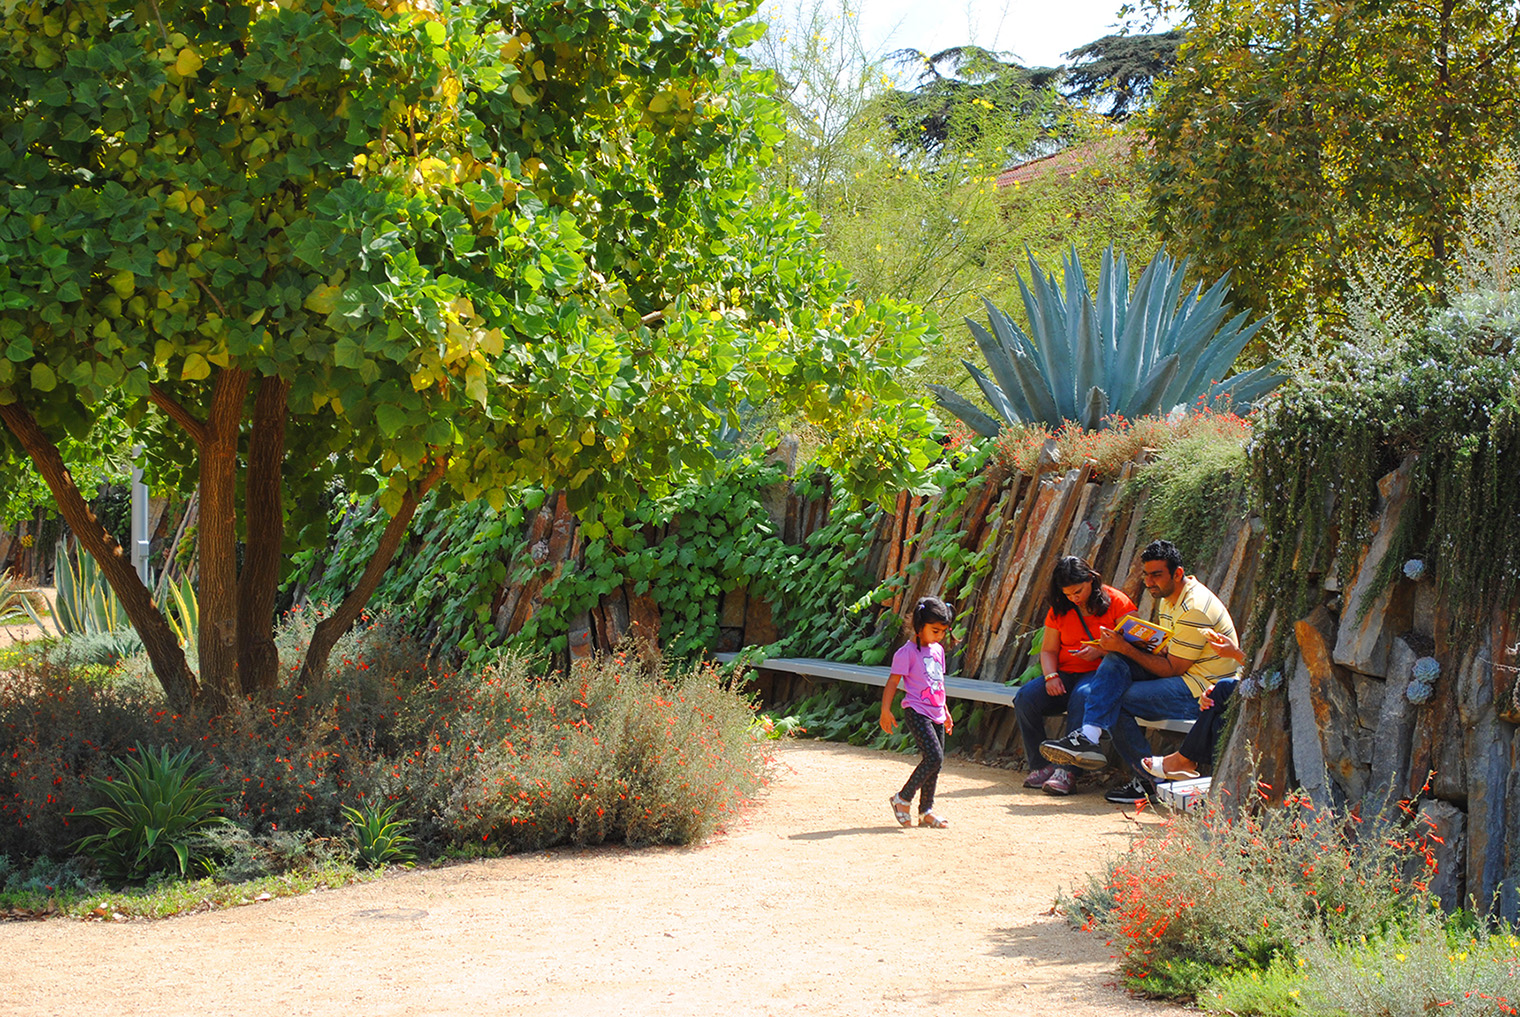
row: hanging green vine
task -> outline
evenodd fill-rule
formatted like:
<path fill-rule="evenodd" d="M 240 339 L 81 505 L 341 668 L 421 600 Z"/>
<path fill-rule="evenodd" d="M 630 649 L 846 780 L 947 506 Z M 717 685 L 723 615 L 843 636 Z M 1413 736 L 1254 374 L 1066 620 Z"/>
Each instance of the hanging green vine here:
<path fill-rule="evenodd" d="M 1409 503 L 1374 582 L 1368 604 L 1395 579 L 1406 558 L 1418 557 L 1433 565 L 1439 596 L 1449 603 L 1459 629 L 1484 617 L 1495 604 L 1512 602 L 1520 592 L 1520 434 L 1515 390 L 1520 384 L 1520 322 L 1507 316 L 1452 310 L 1434 317 L 1425 331 L 1391 353 L 1369 354 L 1348 345 L 1319 377 L 1301 379 L 1282 390 L 1263 415 L 1251 451 L 1254 507 L 1267 527 L 1254 628 L 1258 640 L 1273 609 L 1288 623 L 1313 608 L 1317 584 L 1334 564 L 1340 589 L 1350 588 L 1376 506 L 1378 479 L 1409 457 Z"/>

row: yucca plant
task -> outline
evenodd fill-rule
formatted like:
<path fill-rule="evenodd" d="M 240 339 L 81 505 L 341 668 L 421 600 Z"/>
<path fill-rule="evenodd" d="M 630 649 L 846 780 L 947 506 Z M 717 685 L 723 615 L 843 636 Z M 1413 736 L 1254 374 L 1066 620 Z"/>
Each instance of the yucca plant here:
<path fill-rule="evenodd" d="M 167 594 L 167 598 L 161 597 L 160 605 L 182 648 L 197 646 L 199 629 L 199 609 L 197 592 L 189 577 L 185 576 L 177 583 L 167 582 L 163 592 Z"/>
<path fill-rule="evenodd" d="M 1274 363 L 1224 378 L 1239 354 L 1260 329 L 1262 321 L 1248 324 L 1245 311 L 1229 319 L 1227 275 L 1201 293 L 1201 285 L 1182 295 L 1186 267 L 1160 251 L 1146 267 L 1130 293 L 1127 258 L 1109 247 L 1104 253 L 1096 294 L 1090 289 L 1075 248 L 1064 259 L 1065 291 L 1029 257 L 1030 282 L 1018 278 L 1031 333 L 987 301 L 991 330 L 968 318 L 967 323 L 993 375 L 963 361 L 997 416 L 991 416 L 950 387 L 930 385 L 938 403 L 983 436 L 996 436 L 1005 424 L 1024 423 L 1058 427 L 1067 420 L 1094 431 L 1116 416 L 1132 420 L 1199 403 L 1242 410 L 1284 381 Z"/>
<path fill-rule="evenodd" d="M 9 572 L 0 573 L 0 624 L 5 624 L 34 615 L 28 592 Z"/>
<path fill-rule="evenodd" d="M 60 541 L 57 546 L 55 561 L 55 578 L 56 594 L 52 616 L 53 627 L 60 637 L 79 635 L 96 635 L 126 628 L 129 624 L 123 607 L 105 579 L 93 557 L 81 549 L 77 565 L 71 560 L 64 542 Z M 45 628 L 42 618 L 28 606 L 34 624 Z"/>
<path fill-rule="evenodd" d="M 402 832 L 412 821 L 394 818 L 398 805 L 394 803 L 380 810 L 366 804 L 361 810 L 344 805 L 340 810 L 355 832 L 359 861 L 370 868 L 389 862 L 402 862 L 411 860 L 415 855 L 409 846 L 413 840 Z"/>
<path fill-rule="evenodd" d="M 136 882 L 160 872 L 187 873 L 205 832 L 228 821 L 221 815 L 223 788 L 214 783 L 211 769 L 196 767 L 197 753 L 187 748 L 171 755 L 167 748 L 149 749 L 138 743 L 132 757 L 111 759 L 120 775 L 113 779 L 91 776 L 90 786 L 107 802 L 82 814 L 98 820 L 105 829 L 78 840 L 76 850 L 95 858 L 107 878 Z"/>

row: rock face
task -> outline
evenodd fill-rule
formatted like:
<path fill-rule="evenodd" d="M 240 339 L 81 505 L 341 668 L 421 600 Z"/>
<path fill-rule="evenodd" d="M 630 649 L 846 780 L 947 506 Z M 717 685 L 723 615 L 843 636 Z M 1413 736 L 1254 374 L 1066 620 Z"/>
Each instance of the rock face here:
<path fill-rule="evenodd" d="M 1293 781 L 1292 748 L 1290 743 L 1289 698 L 1282 690 L 1239 701 L 1237 717 L 1227 743 L 1218 754 L 1213 786 L 1232 803 L 1253 802 L 1259 793 L 1270 800 L 1280 800 Z"/>
<path fill-rule="evenodd" d="M 1393 638 L 1411 628 L 1414 596 L 1409 582 L 1393 582 L 1375 598 L 1371 597 L 1372 585 L 1390 550 L 1392 540 L 1409 500 L 1409 483 L 1413 462 L 1412 457 L 1379 481 L 1381 505 L 1374 537 L 1361 561 L 1351 588 L 1345 595 L 1338 633 L 1333 645 L 1335 664 L 1367 674 L 1386 675 Z"/>
<path fill-rule="evenodd" d="M 1299 762 L 1299 741 L 1318 741 L 1317 749 L 1304 748 L 1305 766 L 1298 768 L 1300 780 L 1310 787 L 1309 763 L 1316 754 L 1338 803 L 1361 800 L 1366 796 L 1370 772 L 1360 759 L 1360 720 L 1352 673 L 1333 662 L 1337 623 L 1326 607 L 1322 606 L 1294 625 L 1300 653 L 1300 665 L 1290 686 L 1290 705 L 1306 697 L 1308 703 L 1292 705 L 1295 735 L 1295 763 Z M 1300 718 L 1313 724 L 1307 730 L 1299 725 Z"/>

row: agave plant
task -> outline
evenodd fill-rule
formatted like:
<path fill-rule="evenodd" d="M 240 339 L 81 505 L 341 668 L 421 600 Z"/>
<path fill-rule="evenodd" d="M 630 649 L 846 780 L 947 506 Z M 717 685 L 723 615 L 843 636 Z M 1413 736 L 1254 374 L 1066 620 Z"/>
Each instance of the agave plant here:
<path fill-rule="evenodd" d="M 97 859 L 104 873 L 111 878 L 138 882 L 157 872 L 172 871 L 185 876 L 207 830 L 228 821 L 221 815 L 223 788 L 214 783 L 211 769 L 197 766 L 197 753 L 187 748 L 171 755 L 167 747 L 147 748 L 138 742 L 133 757 L 111 759 L 119 772 L 112 781 L 93 775 L 88 782 L 105 803 L 82 814 L 98 821 L 102 829 L 77 841 L 76 849 Z"/>
<path fill-rule="evenodd" d="M 1201 293 L 1201 285 L 1182 295 L 1185 266 L 1160 251 L 1145 268 L 1130 294 L 1127 258 L 1110 247 L 1105 251 L 1095 296 L 1074 249 L 1064 258 L 1064 294 L 1054 275 L 1044 274 L 1030 256 L 1030 284 L 1018 277 L 1032 335 L 987 301 L 991 330 L 968 318 L 967 322 L 993 376 L 964 361 L 997 417 L 993 417 L 947 386 L 931 385 L 938 403 L 983 436 L 995 436 L 1006 423 L 1038 423 L 1056 427 L 1069 420 L 1095 431 L 1111 417 L 1139 418 L 1197 402 L 1243 409 L 1285 380 L 1274 363 L 1224 378 L 1237 356 L 1260 329 L 1262 321 L 1248 324 L 1245 311 L 1225 321 L 1230 309 L 1226 276 Z"/>
<path fill-rule="evenodd" d="M 359 861 L 370 868 L 389 862 L 404 862 L 416 857 L 410 846 L 412 839 L 403 832 L 412 820 L 394 818 L 398 805 L 394 803 L 379 809 L 367 804 L 358 809 L 340 804 L 340 810 L 354 831 Z"/>
<path fill-rule="evenodd" d="M 56 548 L 55 567 L 56 595 L 51 619 L 53 627 L 60 637 L 79 635 L 93 636 L 125 628 L 129 624 L 123 607 L 105 579 L 93 557 L 80 550 L 77 567 L 71 560 L 64 542 L 60 541 Z M 44 620 L 32 608 L 28 607 L 33 623 L 45 629 Z"/>

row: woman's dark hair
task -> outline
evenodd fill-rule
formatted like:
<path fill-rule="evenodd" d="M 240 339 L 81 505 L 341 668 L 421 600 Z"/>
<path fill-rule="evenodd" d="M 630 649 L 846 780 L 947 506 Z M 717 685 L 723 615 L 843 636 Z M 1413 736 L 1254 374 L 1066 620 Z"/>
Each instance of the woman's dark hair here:
<path fill-rule="evenodd" d="M 1077 606 L 1062 592 L 1064 587 L 1091 580 L 1091 585 L 1086 604 L 1087 613 L 1091 615 L 1101 615 L 1108 611 L 1112 600 L 1104 590 L 1101 577 L 1086 560 L 1075 556 L 1066 556 L 1059 559 L 1052 573 L 1047 596 L 1049 609 L 1059 618 Z"/>
<path fill-rule="evenodd" d="M 926 597 L 919 600 L 916 605 L 911 620 L 915 641 L 919 632 L 926 624 L 939 623 L 950 625 L 953 621 L 953 615 L 950 606 L 940 599 L 933 597 Z"/>

